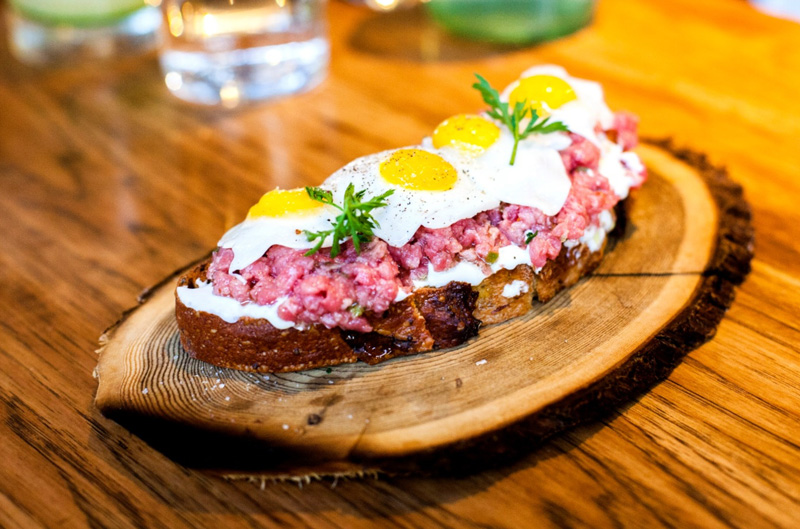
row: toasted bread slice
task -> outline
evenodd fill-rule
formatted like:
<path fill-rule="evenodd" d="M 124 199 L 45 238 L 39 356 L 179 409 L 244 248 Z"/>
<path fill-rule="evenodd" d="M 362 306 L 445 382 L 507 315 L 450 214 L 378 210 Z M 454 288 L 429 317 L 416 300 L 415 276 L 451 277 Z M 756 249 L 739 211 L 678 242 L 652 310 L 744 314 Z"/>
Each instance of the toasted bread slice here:
<path fill-rule="evenodd" d="M 176 295 L 176 312 L 182 346 L 192 357 L 222 367 L 255 372 L 288 372 L 361 361 L 374 364 L 396 357 L 457 346 L 476 336 L 481 325 L 500 323 L 527 313 L 535 299 L 545 303 L 561 290 L 574 284 L 597 267 L 602 259 L 605 246 L 594 252 L 581 243 L 570 248 L 563 247 L 557 259 L 550 261 L 537 273 L 525 264 L 493 274 L 474 287 L 462 282 L 452 282 L 440 288 L 420 288 L 382 314 L 366 314 L 374 331 L 362 333 L 315 324 L 303 329 L 276 329 L 267 320 L 244 317 L 231 324 L 213 314 L 186 307 Z M 179 286 L 195 287 L 198 281 L 205 280 L 210 258 L 188 272 L 179 279 Z"/>

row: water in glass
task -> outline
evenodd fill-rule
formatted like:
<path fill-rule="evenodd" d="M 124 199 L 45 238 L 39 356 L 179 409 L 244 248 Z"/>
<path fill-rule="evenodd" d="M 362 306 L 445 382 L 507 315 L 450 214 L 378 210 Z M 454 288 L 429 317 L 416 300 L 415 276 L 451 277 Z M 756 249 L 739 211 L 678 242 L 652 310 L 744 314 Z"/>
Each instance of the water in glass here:
<path fill-rule="evenodd" d="M 166 37 L 160 60 L 167 87 L 179 98 L 195 103 L 233 107 L 249 102 L 267 99 L 308 89 L 319 83 L 326 74 L 329 57 L 329 45 L 324 14 L 325 0 L 163 0 L 163 7 L 166 19 Z"/>

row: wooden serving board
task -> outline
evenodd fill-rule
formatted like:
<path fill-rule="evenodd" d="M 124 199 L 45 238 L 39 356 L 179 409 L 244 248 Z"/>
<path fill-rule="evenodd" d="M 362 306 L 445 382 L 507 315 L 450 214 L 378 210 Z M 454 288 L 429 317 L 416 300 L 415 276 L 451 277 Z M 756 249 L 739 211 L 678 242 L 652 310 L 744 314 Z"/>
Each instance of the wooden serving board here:
<path fill-rule="evenodd" d="M 668 141 L 652 141 L 638 149 L 651 174 L 648 183 L 632 197 L 627 225 L 597 272 L 521 318 L 482 329 L 479 337 L 457 348 L 396 359 L 374 366 L 359 363 L 287 374 L 259 375 L 218 368 L 190 358 L 180 346 L 174 312 L 175 275 L 145 294 L 142 303 L 102 336 L 96 403 L 105 415 L 116 419 L 172 457 L 185 464 L 220 470 L 230 475 L 263 475 L 280 478 L 319 475 L 356 475 L 366 472 L 469 472 L 511 460 L 549 436 L 579 422 L 589 420 L 630 399 L 668 375 L 685 353 L 709 339 L 733 298 L 733 288 L 748 273 L 753 244 L 749 208 L 723 170 L 711 166 L 702 155 L 673 148 Z"/>

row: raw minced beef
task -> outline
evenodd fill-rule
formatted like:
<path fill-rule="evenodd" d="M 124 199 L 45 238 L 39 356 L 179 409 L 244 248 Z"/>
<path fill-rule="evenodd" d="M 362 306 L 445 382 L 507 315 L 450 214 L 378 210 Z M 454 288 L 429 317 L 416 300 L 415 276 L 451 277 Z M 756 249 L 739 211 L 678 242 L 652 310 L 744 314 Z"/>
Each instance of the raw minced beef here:
<path fill-rule="evenodd" d="M 406 245 L 395 249 L 376 237 L 357 254 L 350 241 L 342 245 L 343 252 L 334 259 L 322 252 L 306 257 L 304 251 L 278 246 L 271 247 L 263 257 L 239 271 L 229 269 L 233 256 L 233 250 L 222 248 L 215 252 L 209 272 L 215 294 L 264 305 L 280 301 L 278 316 L 299 324 L 321 323 L 327 326 L 366 332 L 372 329 L 362 312 L 382 313 L 395 300 L 400 290 L 410 288 L 411 280 L 426 277 L 429 262 L 435 271 L 445 271 L 463 259 L 478 265 L 488 272 L 487 257 L 509 243 L 524 247 L 527 234 L 534 231 L 536 235 L 527 246 L 533 267 L 538 268 L 559 255 L 563 240 L 580 238 L 588 226 L 598 224 L 598 214 L 614 207 L 620 199 L 611 189 L 607 179 L 597 172 L 601 153 L 595 144 L 576 134 L 570 134 L 573 143 L 560 153 L 572 183 L 570 192 L 562 209 L 554 216 L 548 216 L 536 208 L 502 203 L 500 207 L 457 222 L 451 226 L 438 229 L 420 228 Z M 620 113 L 615 116 L 615 126 L 610 135 L 626 150 L 636 145 L 636 119 L 628 114 Z M 636 188 L 641 185 L 646 175 L 630 172 Z"/>
<path fill-rule="evenodd" d="M 282 319 L 299 323 L 321 323 L 330 328 L 335 326 L 365 332 L 372 330 L 361 312 L 368 310 L 378 313 L 385 311 L 395 299 L 401 284 L 398 265 L 390 255 L 388 245 L 380 240 L 374 239 L 357 253 L 351 244 L 344 244 L 342 253 L 334 259 L 323 253 L 305 257 L 304 251 L 278 246 L 271 247 L 263 256 L 237 273 L 230 273 L 229 267 L 233 257 L 232 249 L 222 248 L 215 253 L 208 274 L 214 286 L 214 293 L 231 297 L 241 302 L 251 301 L 263 305 L 285 298 L 277 310 Z"/>

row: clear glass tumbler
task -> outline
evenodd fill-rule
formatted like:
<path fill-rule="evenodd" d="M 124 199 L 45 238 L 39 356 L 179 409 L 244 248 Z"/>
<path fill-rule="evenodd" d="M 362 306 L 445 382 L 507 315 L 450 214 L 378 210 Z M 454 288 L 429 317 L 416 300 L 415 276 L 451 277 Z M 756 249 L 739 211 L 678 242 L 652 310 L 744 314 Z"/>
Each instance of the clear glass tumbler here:
<path fill-rule="evenodd" d="M 84 60 L 115 57 L 145 52 L 156 48 L 161 17 L 158 9 L 142 0 L 10 0 L 6 13 L 11 51 L 17 59 L 28 64 L 69 65 Z"/>
<path fill-rule="evenodd" d="M 166 38 L 160 54 L 160 62 L 167 87 L 177 97 L 193 103 L 231 107 L 307 90 L 319 83 L 326 74 L 330 55 L 325 14 L 326 0 L 163 0 L 162 5 L 166 19 Z"/>

